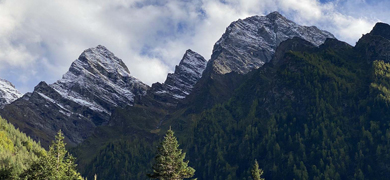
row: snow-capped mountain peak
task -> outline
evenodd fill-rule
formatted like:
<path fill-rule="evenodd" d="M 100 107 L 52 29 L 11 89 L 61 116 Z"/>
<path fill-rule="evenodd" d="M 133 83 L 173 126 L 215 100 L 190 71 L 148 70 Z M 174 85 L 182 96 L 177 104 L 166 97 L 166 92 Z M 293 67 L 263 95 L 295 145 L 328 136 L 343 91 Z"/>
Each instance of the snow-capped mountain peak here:
<path fill-rule="evenodd" d="M 295 37 L 299 37 L 317 46 L 321 45 L 327 38 L 335 38 L 331 33 L 321 30 L 314 26 L 301 26 L 287 19 L 277 12 L 273 12 L 265 16 L 254 16 L 241 20 L 241 19 L 230 24 L 223 35 L 214 46 L 212 58 L 209 62 L 212 67 L 213 72 L 220 74 L 225 74 L 233 71 L 239 73 L 244 74 L 250 71 L 250 70 L 258 68 L 270 61 L 278 45 L 285 40 Z"/>
<path fill-rule="evenodd" d="M 9 104 L 22 96 L 22 95 L 15 87 L 12 83 L 4 79 L 0 79 L 0 107 L 1 109 L 4 105 Z"/>
<path fill-rule="evenodd" d="M 148 86 L 130 75 L 130 72 L 122 60 L 117 57 L 104 46 L 99 45 L 99 46 L 85 50 L 72 64 L 68 72 L 63 77 L 63 78 L 50 86 L 58 92 L 65 98 L 76 101 L 81 104 L 100 111 L 110 114 L 111 108 L 106 108 L 99 101 L 95 101 L 95 98 L 104 100 L 104 104 L 109 104 L 109 106 L 120 106 L 131 105 L 133 104 L 135 95 L 144 95 Z"/>
<path fill-rule="evenodd" d="M 94 48 L 90 48 L 84 51 L 80 56 L 74 63 L 76 63 L 75 66 L 71 66 L 74 67 L 80 66 L 86 68 L 86 70 L 92 70 L 87 68 L 93 68 L 94 71 L 96 71 L 100 73 L 118 73 L 123 76 L 130 76 L 130 72 L 122 60 L 117 57 L 105 47 L 101 45 L 98 45 L 98 46 Z"/>

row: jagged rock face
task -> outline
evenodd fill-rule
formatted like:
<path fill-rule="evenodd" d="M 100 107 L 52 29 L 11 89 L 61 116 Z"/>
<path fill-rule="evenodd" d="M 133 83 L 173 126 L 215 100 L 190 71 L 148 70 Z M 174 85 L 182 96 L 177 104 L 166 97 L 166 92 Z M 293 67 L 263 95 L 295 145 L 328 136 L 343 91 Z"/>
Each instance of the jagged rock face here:
<path fill-rule="evenodd" d="M 212 68 L 212 72 L 219 74 L 225 74 L 233 71 L 239 73 L 244 74 L 250 71 L 250 70 L 259 68 L 265 63 L 270 61 L 274 54 L 276 49 L 281 42 L 294 37 L 299 37 L 317 46 L 321 45 L 327 38 L 335 38 L 331 33 L 321 30 L 314 26 L 301 26 L 285 18 L 276 11 L 265 16 L 255 16 L 233 22 L 226 30 L 226 31 L 214 46 L 212 57 L 209 63 Z"/>
<path fill-rule="evenodd" d="M 166 80 L 163 84 L 153 84 L 151 92 L 156 96 L 161 98 L 172 99 L 177 99 L 175 100 L 183 99 L 192 92 L 193 87 L 201 77 L 203 72 L 206 67 L 207 62 L 202 56 L 195 52 L 191 50 L 187 50 L 183 57 L 178 66 L 175 67 L 175 73 L 169 73 Z"/>
<path fill-rule="evenodd" d="M 374 27 L 372 31 L 370 33 L 363 35 L 363 36 L 357 43 L 355 47 L 360 53 L 361 51 L 364 57 L 370 62 L 371 62 L 375 60 L 383 60 L 386 62 L 390 62 L 390 25 L 383 23 L 377 23 Z"/>
<path fill-rule="evenodd" d="M 131 76 L 129 71 L 123 62 L 112 53 L 102 46 L 98 46 L 95 48 L 91 48 L 84 51 L 77 60 L 73 62 L 68 72 L 64 75 L 62 79 L 50 85 L 42 82 L 36 86 L 33 92 L 27 94 L 18 100 L 5 107 L 1 114 L 7 119 L 17 125 L 21 122 L 26 122 L 28 126 L 21 128 L 24 132 L 31 132 L 32 136 L 37 140 L 45 141 L 48 139 L 39 134 L 42 132 L 46 136 L 53 136 L 61 128 L 64 134 L 71 144 L 78 144 L 88 137 L 93 131 L 96 126 L 107 124 L 112 111 L 118 107 L 124 107 L 128 105 L 133 105 L 135 96 L 144 96 L 149 87 L 135 78 Z M 12 112 L 19 112 L 16 116 Z"/>
<path fill-rule="evenodd" d="M 4 105 L 12 103 L 14 101 L 22 96 L 22 95 L 15 87 L 12 83 L 4 79 L 0 79 L 0 108 L 3 108 L 4 106 Z"/>
<path fill-rule="evenodd" d="M 149 87 L 137 79 L 131 76 L 128 69 L 121 59 L 118 58 L 112 53 L 102 46 L 98 46 L 95 48 L 91 48 L 83 52 L 77 60 L 73 62 L 68 72 L 64 75 L 62 79 L 56 82 L 50 86 L 65 98 L 87 107 L 94 111 L 101 112 L 110 115 L 111 111 L 116 107 L 123 107 L 127 105 L 133 105 L 134 101 L 134 96 L 139 95 L 145 95 L 148 88 Z"/>

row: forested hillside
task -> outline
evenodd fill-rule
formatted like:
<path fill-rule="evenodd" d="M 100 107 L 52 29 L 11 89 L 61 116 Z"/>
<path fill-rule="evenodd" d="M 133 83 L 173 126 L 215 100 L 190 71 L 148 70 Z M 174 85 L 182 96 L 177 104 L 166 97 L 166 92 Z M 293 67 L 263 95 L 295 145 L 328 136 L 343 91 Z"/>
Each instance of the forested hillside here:
<path fill-rule="evenodd" d="M 66 151 L 63 134 L 59 131 L 56 137 L 56 141 L 53 142 L 48 151 L 42 148 L 39 143 L 37 143 L 10 124 L 4 119 L 0 118 L 0 179 L 3 180 L 32 179 L 62 179 L 81 180 L 83 179 L 76 170 L 75 158 Z"/>
<path fill-rule="evenodd" d="M 390 171 L 388 161 L 390 129 L 388 121 L 390 117 L 388 110 L 389 64 L 383 61 L 367 62 L 367 59 L 361 58 L 358 52 L 344 43 L 330 40 L 318 49 L 309 49 L 305 51 L 291 51 L 284 53 L 283 57 L 259 70 L 236 91 L 236 95 L 227 103 L 219 105 L 203 113 L 194 125 L 193 139 L 188 147 L 190 160 L 196 163 L 194 167 L 201 173 L 196 175 L 202 179 L 249 179 L 249 162 L 258 159 L 260 165 L 264 170 L 264 178 L 270 179 L 385 179 Z"/>
<path fill-rule="evenodd" d="M 158 134 L 163 134 L 170 125 L 177 132 L 179 141 L 190 160 L 190 166 L 196 169 L 195 177 L 199 179 L 250 179 L 250 168 L 256 158 L 263 170 L 265 179 L 385 179 L 390 173 L 389 165 L 390 135 L 389 111 L 390 93 L 390 64 L 386 61 L 367 58 L 366 53 L 374 49 L 361 40 L 356 48 L 334 39 L 328 39 L 321 47 L 316 47 L 301 39 L 296 38 L 282 42 L 270 63 L 247 75 L 229 100 L 220 104 L 216 104 L 210 109 L 194 114 L 188 111 L 194 103 L 183 107 L 164 118 L 161 128 L 154 131 L 140 128 L 136 130 L 145 133 L 134 141 L 129 137 L 123 136 L 119 139 L 103 139 L 107 142 L 116 142 L 107 144 L 100 142 L 99 147 L 104 147 L 93 159 L 81 161 L 81 164 L 89 164 L 82 170 L 92 176 L 99 168 L 103 169 L 105 179 L 116 174 L 131 175 L 132 179 L 144 179 L 150 168 L 140 169 L 134 167 L 146 167 L 150 165 L 155 148 L 148 148 L 150 141 L 158 142 L 159 138 L 151 138 Z M 136 165 L 132 168 L 112 171 L 107 171 L 108 167 L 126 162 Z M 125 135 L 126 122 L 134 122 L 130 117 L 129 121 L 121 116 L 124 126 L 112 126 L 108 129 L 120 129 Z M 89 144 L 99 140 L 98 135 L 88 140 Z M 382 37 L 382 45 L 390 41 Z M 143 123 L 154 120 L 146 118 Z M 121 142 L 122 140 L 129 141 L 128 145 Z"/>
<path fill-rule="evenodd" d="M 249 179 L 250 174 L 249 170 L 252 159 L 258 159 L 260 167 L 264 168 L 264 178 L 269 179 L 351 179 L 362 175 L 362 171 L 369 177 L 377 173 L 369 174 L 365 157 L 359 155 L 360 151 L 367 149 L 363 146 L 356 147 L 358 142 L 365 145 L 367 140 L 362 136 L 368 128 L 359 122 L 359 117 L 367 113 L 358 107 L 367 107 L 360 99 L 368 99 L 368 75 L 371 70 L 368 66 L 355 58 L 352 48 L 346 45 L 342 48 L 334 47 L 333 43 L 342 45 L 341 42 L 328 41 L 318 49 L 309 49 L 305 51 L 291 51 L 286 53 L 279 59 L 274 59 L 275 63 L 267 65 L 256 73 L 236 91 L 236 95 L 228 102 L 222 105 L 218 105 L 202 114 L 194 127 L 193 143 L 189 147 L 189 156 L 193 162 L 197 162 L 196 169 L 204 174 L 197 174 L 204 179 Z"/>
<path fill-rule="evenodd" d="M 12 179 L 16 179 L 18 175 L 28 168 L 29 168 L 32 163 L 45 153 L 45 150 L 37 143 L 32 140 L 23 133 L 16 129 L 4 119 L 0 118 L 0 179 L 5 179 L 9 178 Z"/>

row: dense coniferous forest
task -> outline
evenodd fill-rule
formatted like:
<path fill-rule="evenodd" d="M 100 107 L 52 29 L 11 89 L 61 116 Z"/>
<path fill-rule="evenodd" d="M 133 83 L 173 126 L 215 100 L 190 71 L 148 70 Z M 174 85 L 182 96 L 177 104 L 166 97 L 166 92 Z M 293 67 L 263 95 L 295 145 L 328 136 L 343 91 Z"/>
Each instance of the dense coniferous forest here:
<path fill-rule="evenodd" d="M 364 41 L 358 43 L 360 49 L 331 38 L 318 48 L 308 44 L 302 40 L 294 38 L 281 44 L 273 60 L 247 76 L 228 101 L 214 106 L 200 113 L 190 113 L 191 105 L 172 114 L 165 122 L 159 132 L 150 132 L 150 136 L 146 135 L 138 138 L 132 143 L 132 139 L 125 136 L 115 140 L 107 140 L 108 145 L 100 145 L 103 149 L 89 162 L 80 160 L 80 164 L 89 164 L 83 171 L 92 174 L 99 171 L 90 171 L 91 169 L 102 168 L 106 178 L 111 177 L 115 174 L 136 174 L 133 179 L 144 179 L 148 169 L 104 170 L 104 168 L 120 163 L 138 164 L 138 167 L 150 167 L 155 147 L 146 148 L 149 141 L 158 142 L 159 138 L 154 135 L 164 133 L 169 125 L 177 132 L 179 141 L 190 160 L 189 166 L 196 168 L 195 177 L 199 179 L 251 179 L 251 167 L 256 159 L 263 170 L 265 179 L 386 179 L 389 173 L 390 127 L 388 120 L 390 116 L 388 109 L 390 100 L 389 88 L 390 64 L 386 61 L 367 58 Z M 119 159 L 113 158 L 110 154 L 123 157 Z M 92 144 L 96 137 L 86 141 Z M 133 157 L 128 154 L 139 154 L 140 156 Z M 122 141 L 130 142 L 125 146 Z M 122 152 L 128 155 L 118 155 Z"/>

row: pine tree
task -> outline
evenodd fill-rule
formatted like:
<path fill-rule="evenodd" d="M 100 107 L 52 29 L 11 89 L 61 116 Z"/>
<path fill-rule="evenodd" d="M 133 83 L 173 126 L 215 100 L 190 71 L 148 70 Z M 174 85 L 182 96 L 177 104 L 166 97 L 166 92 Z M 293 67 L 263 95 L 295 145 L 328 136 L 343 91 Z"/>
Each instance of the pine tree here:
<path fill-rule="evenodd" d="M 30 179 L 45 179 L 66 180 L 78 180 L 82 179 L 81 175 L 76 171 L 76 164 L 74 164 L 75 160 L 73 156 L 69 154 L 65 148 L 64 137 L 60 129 L 55 138 L 55 142 L 49 147 L 49 151 L 44 155 L 28 169 L 23 173 L 22 172 L 21 178 Z"/>
<path fill-rule="evenodd" d="M 170 128 L 167 132 L 162 142 L 158 148 L 157 154 L 155 157 L 155 161 L 153 165 L 153 173 L 147 175 L 151 178 L 163 180 L 181 180 L 185 178 L 190 178 L 194 176 L 195 170 L 191 167 L 187 166 L 189 161 L 184 161 L 186 153 L 182 153 L 182 149 L 178 149 L 179 145 L 174 133 Z"/>
<path fill-rule="evenodd" d="M 60 130 L 56 136 L 56 138 L 55 136 L 56 141 L 49 149 L 47 160 L 52 167 L 50 168 L 54 168 L 53 175 L 56 179 L 60 179 L 60 178 L 65 176 L 65 173 L 67 164 L 65 164 L 64 160 L 68 160 L 65 158 L 67 152 L 65 148 L 65 144 L 63 141 L 64 138 L 62 133 L 61 130 Z"/>
<path fill-rule="evenodd" d="M 259 166 L 257 160 L 255 160 L 255 164 L 253 166 L 251 170 L 252 178 L 254 180 L 266 180 L 263 178 L 261 178 L 262 173 L 263 175 L 263 170 L 258 168 L 260 167 Z"/>

